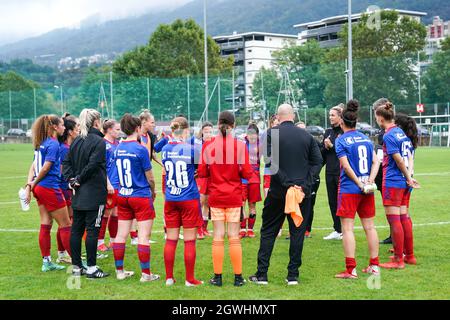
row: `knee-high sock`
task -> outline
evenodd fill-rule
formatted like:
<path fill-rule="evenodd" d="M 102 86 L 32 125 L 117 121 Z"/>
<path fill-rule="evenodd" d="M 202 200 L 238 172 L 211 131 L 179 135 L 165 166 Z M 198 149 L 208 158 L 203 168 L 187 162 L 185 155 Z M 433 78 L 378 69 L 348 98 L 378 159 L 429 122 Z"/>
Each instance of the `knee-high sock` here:
<path fill-rule="evenodd" d="M 243 218 L 241 222 L 241 230 L 245 230 L 247 227 L 247 222 L 248 218 Z"/>
<path fill-rule="evenodd" d="M 387 215 L 387 218 L 392 230 L 392 237 L 394 249 L 394 253 L 397 260 L 403 260 L 404 240 L 404 233 L 402 224 L 399 215 Z"/>
<path fill-rule="evenodd" d="M 239 238 L 229 238 L 229 250 L 232 266 L 233 266 L 234 274 L 239 275 L 243 274 L 242 273 L 242 249 L 241 242 Z"/>
<path fill-rule="evenodd" d="M 57 233 L 57 244 L 58 252 L 61 252 L 65 251 L 64 245 L 63 244 L 61 238 L 60 228 L 58 228 Z"/>
<path fill-rule="evenodd" d="M 101 226 L 99 232 L 98 239 L 99 245 L 103 243 L 105 236 L 106 231 L 108 224 L 109 217 L 102 217 Z"/>
<path fill-rule="evenodd" d="M 150 257 L 151 253 L 150 246 L 148 245 L 143 245 L 139 244 L 138 247 L 138 254 L 142 273 L 145 274 L 150 274 Z"/>
<path fill-rule="evenodd" d="M 118 225 L 118 217 L 116 216 L 111 216 L 110 219 L 108 226 L 109 234 L 111 239 L 115 239 L 116 235 L 117 237 Z"/>
<path fill-rule="evenodd" d="M 169 279 L 173 278 L 173 273 L 175 257 L 176 254 L 177 240 L 173 240 L 167 239 L 165 244 L 164 251 L 164 258 L 166 273 L 166 280 Z"/>
<path fill-rule="evenodd" d="M 61 241 L 64 248 L 68 253 L 71 257 L 71 248 L 70 244 L 71 232 L 71 227 L 69 226 L 70 227 L 59 228 L 60 232 Z"/>
<path fill-rule="evenodd" d="M 254 213 L 249 215 L 248 224 L 248 228 L 249 230 L 253 230 L 256 220 L 256 213 L 255 215 Z"/>
<path fill-rule="evenodd" d="M 412 221 L 408 213 L 400 216 L 401 223 L 403 228 L 404 236 L 404 251 L 405 255 L 410 256 L 414 254 L 413 237 L 413 230 Z"/>
<path fill-rule="evenodd" d="M 124 243 L 115 243 L 117 242 L 113 243 L 113 251 L 115 262 L 115 263 L 116 270 L 120 270 L 119 271 L 124 269 L 124 260 L 126 244 Z"/>
<path fill-rule="evenodd" d="M 192 283 L 195 279 L 195 271 L 194 273 L 196 258 L 196 240 L 192 240 L 190 241 L 185 241 L 184 244 L 185 244 L 184 251 L 184 258 L 186 274 L 186 280 Z"/>
<path fill-rule="evenodd" d="M 52 226 L 53 225 L 42 225 L 40 226 L 39 239 L 39 244 L 41 252 L 42 257 L 47 257 L 51 256 L 50 249 L 51 251 L 51 237 L 50 233 Z"/>
<path fill-rule="evenodd" d="M 213 263 L 214 273 L 217 274 L 222 274 L 223 269 L 224 249 L 224 240 L 213 240 L 212 245 L 212 253 Z"/>

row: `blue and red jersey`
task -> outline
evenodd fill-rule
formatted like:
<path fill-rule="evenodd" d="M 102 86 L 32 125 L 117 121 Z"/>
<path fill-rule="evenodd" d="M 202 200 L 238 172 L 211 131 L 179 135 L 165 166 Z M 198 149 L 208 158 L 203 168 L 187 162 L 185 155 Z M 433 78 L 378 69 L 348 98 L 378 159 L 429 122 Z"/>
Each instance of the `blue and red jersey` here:
<path fill-rule="evenodd" d="M 406 135 L 403 130 L 396 126 L 387 129 L 383 137 L 383 150 L 384 154 L 383 161 L 383 185 L 388 188 L 406 188 L 407 186 L 406 179 L 398 167 L 393 157 L 396 153 L 400 154 L 408 167 L 411 149 L 413 153 L 413 147 L 410 139 Z"/>
<path fill-rule="evenodd" d="M 106 167 L 108 179 L 109 179 L 111 184 L 115 190 L 118 190 L 120 186 L 117 169 L 115 162 L 114 154 L 116 149 L 119 144 L 117 141 L 111 142 L 106 139 L 104 139 L 106 144 Z"/>
<path fill-rule="evenodd" d="M 68 144 L 64 143 L 60 143 L 59 152 L 60 157 L 60 161 L 61 165 L 62 163 L 70 149 L 70 147 Z M 69 185 L 67 181 L 65 181 L 61 172 L 60 187 L 63 190 L 67 190 L 69 189 Z"/>
<path fill-rule="evenodd" d="M 56 189 L 60 189 L 61 179 L 61 170 L 60 147 L 59 142 L 54 138 L 48 138 L 40 145 L 39 149 L 35 150 L 34 159 L 34 171 L 35 177 L 37 177 L 43 166 L 45 162 L 51 162 L 52 165 L 49 171 L 46 175 L 37 185 L 47 188 Z"/>
<path fill-rule="evenodd" d="M 114 154 L 115 164 L 116 164 L 119 181 L 119 196 L 133 198 L 149 198 L 152 196 L 149 183 L 148 182 L 145 173 L 152 169 L 148 150 L 138 142 L 134 140 L 135 141 L 122 141 L 117 147 Z"/>
<path fill-rule="evenodd" d="M 242 183 L 245 184 L 258 184 L 261 182 L 260 179 L 260 161 L 259 142 L 259 138 L 257 142 L 258 143 L 250 143 L 250 142 L 246 136 L 245 138 L 245 142 L 249 155 L 249 157 L 250 163 L 252 167 L 253 173 L 251 178 L 247 180 L 246 179 L 242 179 Z"/>
<path fill-rule="evenodd" d="M 162 161 L 166 172 L 165 181 L 166 187 L 165 196 L 167 201 L 187 201 L 197 199 L 200 197 L 196 181 L 194 177 L 196 169 L 195 162 L 195 152 L 193 146 L 190 144 L 175 140 L 173 140 L 162 148 Z"/>
<path fill-rule="evenodd" d="M 367 136 L 355 130 L 351 130 L 343 134 L 336 139 L 335 145 L 336 153 L 339 159 L 346 156 L 351 168 L 362 183 L 366 182 L 370 176 L 373 158 L 373 144 Z M 339 194 L 362 194 L 362 192 L 356 183 L 348 177 L 341 165 L 340 172 L 340 181 Z"/>

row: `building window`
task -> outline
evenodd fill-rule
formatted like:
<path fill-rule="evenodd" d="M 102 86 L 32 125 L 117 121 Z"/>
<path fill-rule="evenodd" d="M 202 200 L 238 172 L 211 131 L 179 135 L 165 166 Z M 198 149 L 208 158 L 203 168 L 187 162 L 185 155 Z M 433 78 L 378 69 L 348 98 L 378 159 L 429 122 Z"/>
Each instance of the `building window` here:
<path fill-rule="evenodd" d="M 256 41 L 264 41 L 265 39 L 265 37 L 263 36 L 255 36 L 254 39 Z"/>
<path fill-rule="evenodd" d="M 251 53 L 252 51 L 252 49 L 250 49 L 249 48 L 248 53 Z"/>
<path fill-rule="evenodd" d="M 248 64 L 251 65 L 252 65 L 252 61 L 248 61 Z"/>

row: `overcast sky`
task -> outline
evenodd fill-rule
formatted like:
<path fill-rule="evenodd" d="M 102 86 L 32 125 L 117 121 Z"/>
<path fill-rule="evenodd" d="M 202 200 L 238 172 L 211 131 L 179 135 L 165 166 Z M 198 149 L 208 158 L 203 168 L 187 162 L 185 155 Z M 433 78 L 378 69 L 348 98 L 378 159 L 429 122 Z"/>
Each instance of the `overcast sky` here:
<path fill-rule="evenodd" d="M 71 27 L 79 25 L 80 21 L 95 14 L 100 13 L 102 20 L 108 20 L 122 18 L 131 15 L 138 15 L 151 10 L 160 10 L 171 9 L 193 0 L 0 0 L 0 44 L 2 44 L 41 34 L 59 27 Z"/>

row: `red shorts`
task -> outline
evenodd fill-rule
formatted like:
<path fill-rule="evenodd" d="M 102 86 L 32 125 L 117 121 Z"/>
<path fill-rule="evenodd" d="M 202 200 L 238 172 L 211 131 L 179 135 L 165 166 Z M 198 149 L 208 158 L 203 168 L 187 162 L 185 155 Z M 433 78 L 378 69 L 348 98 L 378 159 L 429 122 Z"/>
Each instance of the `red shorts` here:
<path fill-rule="evenodd" d="M 354 219 L 357 212 L 359 217 L 363 219 L 371 218 L 375 217 L 375 199 L 374 194 L 362 195 L 364 194 L 338 194 L 338 209 L 336 215 L 340 217 Z"/>
<path fill-rule="evenodd" d="M 264 186 L 263 184 L 264 189 L 269 189 L 270 187 L 271 175 L 264 175 Z"/>
<path fill-rule="evenodd" d="M 163 174 L 162 177 L 162 191 L 163 195 L 165 195 L 166 187 L 166 175 Z"/>
<path fill-rule="evenodd" d="M 165 226 L 168 228 L 180 228 L 181 226 L 188 229 L 199 227 L 203 225 L 203 219 L 201 215 L 200 202 L 197 198 L 193 200 L 185 201 L 166 201 L 164 207 Z"/>
<path fill-rule="evenodd" d="M 244 203 L 247 199 L 249 203 L 254 203 L 262 201 L 262 199 L 260 189 L 260 184 L 258 183 L 252 183 L 248 184 L 242 184 L 243 198 Z"/>
<path fill-rule="evenodd" d="M 107 196 L 107 200 L 105 208 L 106 209 L 108 210 L 113 209 L 116 207 L 117 207 L 118 199 L 118 195 L 119 191 L 116 189 L 114 194 L 108 194 Z"/>
<path fill-rule="evenodd" d="M 198 188 L 200 194 L 207 195 L 208 189 L 208 184 L 209 178 L 197 178 L 196 181 Z"/>
<path fill-rule="evenodd" d="M 48 212 L 53 212 L 59 209 L 63 208 L 67 206 L 66 201 L 63 194 L 61 189 L 55 189 L 47 188 L 37 185 L 34 189 L 33 194 L 36 199 L 39 206 L 43 205 Z"/>
<path fill-rule="evenodd" d="M 121 220 L 127 220 L 127 221 L 135 219 L 139 222 L 142 221 L 153 220 L 155 217 L 155 212 L 152 199 L 150 198 L 130 198 L 118 196 L 117 200 L 118 206 L 118 219 Z"/>
<path fill-rule="evenodd" d="M 383 186 L 382 193 L 383 201 L 383 205 L 386 206 L 393 206 L 397 207 L 404 206 L 409 207 L 410 198 L 411 194 L 411 190 L 408 186 L 408 188 L 392 188 Z"/>
<path fill-rule="evenodd" d="M 72 200 L 73 194 L 72 190 L 68 189 L 61 189 L 65 199 L 67 208 L 72 206 Z"/>

